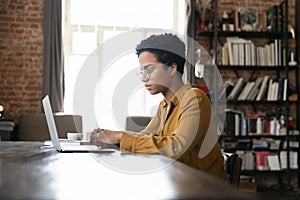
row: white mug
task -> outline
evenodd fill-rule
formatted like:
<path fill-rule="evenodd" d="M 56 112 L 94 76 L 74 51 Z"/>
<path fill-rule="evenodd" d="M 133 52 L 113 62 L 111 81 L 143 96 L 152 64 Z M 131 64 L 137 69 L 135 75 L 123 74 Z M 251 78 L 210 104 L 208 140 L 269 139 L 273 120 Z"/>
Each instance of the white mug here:
<path fill-rule="evenodd" d="M 83 138 L 83 133 L 67 133 L 67 139 L 72 140 L 82 140 Z"/>

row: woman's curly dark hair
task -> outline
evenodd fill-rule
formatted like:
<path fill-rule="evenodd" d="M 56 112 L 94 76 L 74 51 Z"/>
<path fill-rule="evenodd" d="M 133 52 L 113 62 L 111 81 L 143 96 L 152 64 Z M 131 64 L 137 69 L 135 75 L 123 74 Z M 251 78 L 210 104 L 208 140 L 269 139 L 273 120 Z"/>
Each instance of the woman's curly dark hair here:
<path fill-rule="evenodd" d="M 164 34 L 156 35 L 152 35 L 146 39 L 141 41 L 141 43 L 137 45 L 136 50 L 136 54 L 139 56 L 142 52 L 147 51 L 152 52 L 150 53 L 154 54 L 158 61 L 169 66 L 173 63 L 177 63 L 177 71 L 181 74 L 183 74 L 184 69 L 184 65 L 186 61 L 185 53 L 186 49 L 186 47 L 183 41 L 176 35 L 170 33 L 166 33 Z"/>

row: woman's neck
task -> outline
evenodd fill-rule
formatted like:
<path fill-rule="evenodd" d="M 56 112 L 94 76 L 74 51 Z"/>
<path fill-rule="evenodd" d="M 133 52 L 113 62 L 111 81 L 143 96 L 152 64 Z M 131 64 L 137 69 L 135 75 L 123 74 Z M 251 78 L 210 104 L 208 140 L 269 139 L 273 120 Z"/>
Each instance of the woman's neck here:
<path fill-rule="evenodd" d="M 182 80 L 177 80 L 179 81 L 174 81 L 174 85 L 173 83 L 169 88 L 166 88 L 166 91 L 162 93 L 164 97 L 168 104 L 169 106 L 171 98 L 175 95 L 175 94 L 184 84 Z"/>

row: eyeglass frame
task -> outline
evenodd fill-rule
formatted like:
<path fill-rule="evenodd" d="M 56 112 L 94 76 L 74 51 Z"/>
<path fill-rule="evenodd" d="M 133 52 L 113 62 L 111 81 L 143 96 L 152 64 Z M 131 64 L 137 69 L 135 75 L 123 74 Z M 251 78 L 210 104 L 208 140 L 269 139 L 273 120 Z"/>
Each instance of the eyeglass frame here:
<path fill-rule="evenodd" d="M 149 67 L 156 65 L 160 65 L 161 64 L 164 68 L 165 66 L 170 67 L 167 64 L 163 63 L 152 63 L 142 66 L 140 66 L 140 69 L 138 73 L 137 71 L 137 74 L 141 79 L 145 77 L 148 79 L 150 78 L 150 74 L 156 69 L 154 68 L 150 70 L 149 70 L 148 66 Z"/>

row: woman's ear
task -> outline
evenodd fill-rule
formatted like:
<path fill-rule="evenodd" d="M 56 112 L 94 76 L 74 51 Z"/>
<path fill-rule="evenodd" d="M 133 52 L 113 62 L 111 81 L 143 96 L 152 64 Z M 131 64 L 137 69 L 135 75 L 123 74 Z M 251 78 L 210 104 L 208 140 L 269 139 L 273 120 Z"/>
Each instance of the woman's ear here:
<path fill-rule="evenodd" d="M 175 75 L 177 71 L 177 64 L 176 63 L 172 63 L 170 66 L 171 72 L 171 76 Z"/>

